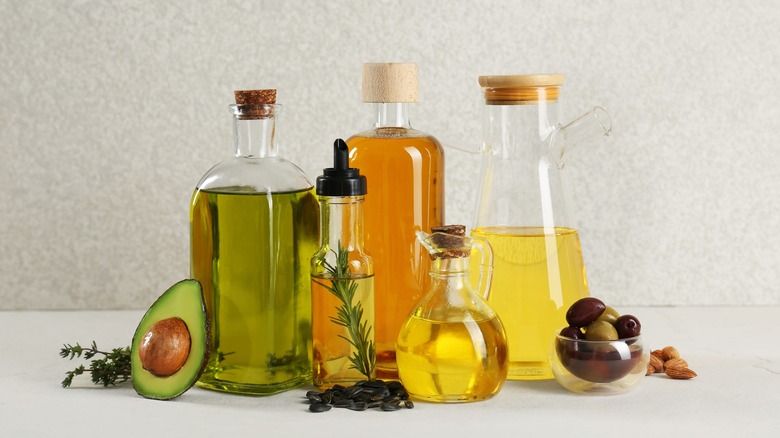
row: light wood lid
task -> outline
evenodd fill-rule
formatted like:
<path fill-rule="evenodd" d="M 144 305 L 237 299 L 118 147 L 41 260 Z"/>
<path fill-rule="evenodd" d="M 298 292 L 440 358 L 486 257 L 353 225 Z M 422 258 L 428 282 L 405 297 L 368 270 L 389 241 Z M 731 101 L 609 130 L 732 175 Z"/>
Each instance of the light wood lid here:
<path fill-rule="evenodd" d="M 484 88 L 528 87 L 562 86 L 565 78 L 563 74 L 532 74 L 528 75 L 514 75 L 492 76 L 479 76 L 479 84 Z"/>
<path fill-rule="evenodd" d="M 479 81 L 484 93 L 486 104 L 493 105 L 531 104 L 543 101 L 557 101 L 564 78 L 564 74 L 535 74 L 531 75 L 479 76 Z"/>
<path fill-rule="evenodd" d="M 412 63 L 363 63 L 362 95 L 363 101 L 369 103 L 395 103 L 418 102 L 418 72 L 417 65 Z"/>

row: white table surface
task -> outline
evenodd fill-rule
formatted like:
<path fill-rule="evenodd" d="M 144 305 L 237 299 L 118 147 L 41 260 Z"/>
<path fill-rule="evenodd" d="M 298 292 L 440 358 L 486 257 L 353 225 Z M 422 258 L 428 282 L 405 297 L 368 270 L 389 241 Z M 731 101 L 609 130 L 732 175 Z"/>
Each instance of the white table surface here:
<path fill-rule="evenodd" d="M 391 412 L 372 411 L 358 412 L 340 409 L 318 414 L 308 412 L 303 396 L 310 386 L 267 397 L 236 396 L 194 388 L 176 400 L 164 402 L 144 399 L 136 394 L 129 383 L 111 388 L 92 386 L 88 375 L 77 377 L 70 389 L 59 387 L 66 371 L 78 365 L 57 355 L 63 343 L 90 344 L 93 339 L 103 348 L 127 346 L 143 311 L 0 312 L 0 437 L 86 436 L 255 437 L 292 436 L 317 437 L 379 437 L 384 436 L 477 437 L 502 436 L 523 438 L 545 436 L 587 437 L 592 436 L 651 437 L 780 436 L 780 307 L 644 307 L 618 309 L 636 315 L 642 322 L 647 345 L 654 349 L 674 344 L 699 376 L 690 381 L 679 381 L 656 375 L 647 377 L 630 393 L 612 396 L 585 396 L 569 393 L 553 381 L 522 382 L 509 380 L 498 395 L 487 401 L 468 404 L 445 405 L 417 402 L 414 409 Z"/>

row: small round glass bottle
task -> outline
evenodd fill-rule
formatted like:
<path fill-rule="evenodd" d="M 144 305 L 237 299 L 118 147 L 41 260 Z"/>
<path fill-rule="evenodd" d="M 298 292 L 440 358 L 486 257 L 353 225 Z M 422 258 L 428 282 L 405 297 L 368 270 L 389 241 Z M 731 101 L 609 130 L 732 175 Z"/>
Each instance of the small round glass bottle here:
<path fill-rule="evenodd" d="M 363 221 L 363 204 L 367 191 L 366 177 L 361 175 L 358 169 L 349 168 L 347 144 L 340 138 L 334 144 L 334 166 L 325 170 L 317 179 L 316 192 L 319 198 L 321 215 L 321 245 L 311 261 L 313 365 L 313 383 L 320 388 L 330 387 L 336 384 L 349 384 L 375 378 L 374 309 L 374 275 L 372 257 L 364 250 Z"/>
<path fill-rule="evenodd" d="M 402 327 L 397 341 L 397 360 L 400 379 L 411 396 L 420 400 L 445 403 L 480 401 L 487 399 L 498 393 L 507 377 L 508 365 L 506 334 L 499 318 L 471 284 L 469 264 L 472 246 L 476 246 L 482 253 L 483 260 L 480 278 L 481 289 L 487 294 L 490 283 L 491 252 L 488 243 L 479 238 L 464 237 L 465 227 L 461 225 L 433 227 L 433 234 L 418 232 L 418 238 L 434 259 L 430 275 L 432 279 L 430 289 Z"/>

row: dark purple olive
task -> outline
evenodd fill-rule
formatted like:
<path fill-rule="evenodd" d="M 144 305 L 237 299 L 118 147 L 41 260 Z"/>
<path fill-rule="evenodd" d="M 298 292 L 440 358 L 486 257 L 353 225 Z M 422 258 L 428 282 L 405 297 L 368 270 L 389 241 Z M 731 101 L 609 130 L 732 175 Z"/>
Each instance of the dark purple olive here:
<path fill-rule="evenodd" d="M 580 329 L 573 326 L 569 326 L 562 329 L 559 335 L 565 337 L 578 340 L 584 338 L 584 335 Z"/>
<path fill-rule="evenodd" d="M 626 314 L 621 316 L 616 320 L 615 325 L 618 335 L 620 339 L 624 339 L 634 337 L 639 335 L 641 331 L 641 325 L 638 319 L 631 315 Z"/>
<path fill-rule="evenodd" d="M 599 299 L 591 297 L 586 297 L 575 302 L 569 309 L 566 315 L 566 319 L 570 326 L 581 327 L 585 327 L 597 320 L 606 309 L 606 305 Z"/>

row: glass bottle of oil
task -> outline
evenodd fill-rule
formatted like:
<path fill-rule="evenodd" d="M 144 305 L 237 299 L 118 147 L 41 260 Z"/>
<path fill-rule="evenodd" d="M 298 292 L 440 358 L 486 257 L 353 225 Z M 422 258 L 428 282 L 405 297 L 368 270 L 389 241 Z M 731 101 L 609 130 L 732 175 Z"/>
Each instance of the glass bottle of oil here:
<path fill-rule="evenodd" d="M 374 277 L 372 257 L 364 250 L 363 221 L 363 204 L 367 191 L 366 177 L 361 175 L 359 169 L 349 168 L 347 144 L 339 138 L 334 144 L 334 166 L 325 170 L 316 180 L 316 191 L 320 204 L 321 218 L 320 247 L 311 261 L 312 301 L 313 383 L 320 388 L 330 387 L 336 384 L 349 384 L 375 377 L 374 314 Z"/>
<path fill-rule="evenodd" d="M 433 227 L 433 234 L 418 233 L 420 241 L 428 250 L 434 262 L 431 272 L 432 281 L 430 289 L 403 326 L 398 337 L 397 360 L 400 378 L 410 395 L 420 400 L 448 403 L 477 401 L 487 399 L 498 393 L 506 378 L 508 361 L 506 335 L 500 319 L 471 284 L 469 257 L 473 246 L 483 254 L 478 283 L 486 296 L 490 286 L 491 249 L 483 239 L 464 237 L 465 227 L 461 225 Z"/>
<path fill-rule="evenodd" d="M 509 379 L 528 380 L 553 378 L 547 357 L 547 350 L 555 331 L 566 324 L 565 312 L 572 303 L 589 294 L 578 232 L 568 208 L 561 172 L 571 149 L 588 140 L 602 137 L 611 131 L 610 116 L 602 109 L 597 107 L 566 125 L 559 124 L 558 98 L 563 81 L 563 74 L 546 75 L 483 76 L 479 78 L 485 97 L 485 140 L 482 150 L 482 187 L 472 235 L 482 237 L 489 241 L 494 253 L 493 278 L 489 302 L 505 324 L 509 342 Z"/>
<path fill-rule="evenodd" d="M 212 331 L 210 360 L 198 383 L 202 387 L 226 392 L 259 395 L 276 393 L 311 382 L 311 326 L 310 257 L 317 248 L 318 205 L 312 185 L 298 167 L 279 156 L 275 140 L 276 122 L 281 106 L 275 104 L 276 90 L 236 91 L 236 104 L 229 106 L 234 117 L 235 155 L 213 167 L 198 183 L 191 202 L 191 275 L 202 283 Z"/>
<path fill-rule="evenodd" d="M 415 64 L 393 63 L 363 65 L 363 102 L 373 103 L 374 125 L 372 129 L 355 135 L 348 139 L 351 166 L 359 168 L 372 184 L 371 195 L 364 201 L 366 245 L 371 251 L 376 269 L 375 281 L 377 377 L 384 379 L 398 378 L 395 355 L 395 345 L 399 331 L 411 310 L 427 289 L 430 261 L 416 240 L 415 233 L 442 224 L 444 219 L 444 156 L 440 143 L 432 136 L 411 128 L 408 112 L 410 104 L 417 101 L 417 68 Z"/>

